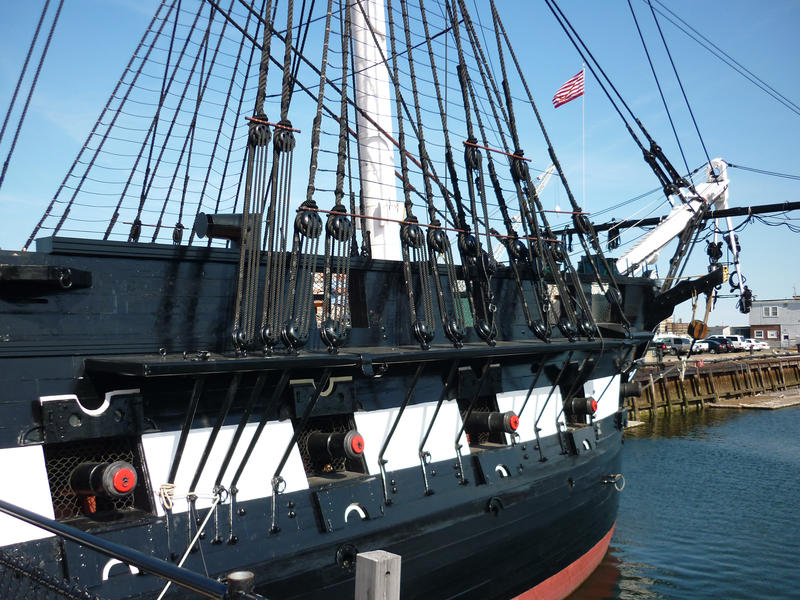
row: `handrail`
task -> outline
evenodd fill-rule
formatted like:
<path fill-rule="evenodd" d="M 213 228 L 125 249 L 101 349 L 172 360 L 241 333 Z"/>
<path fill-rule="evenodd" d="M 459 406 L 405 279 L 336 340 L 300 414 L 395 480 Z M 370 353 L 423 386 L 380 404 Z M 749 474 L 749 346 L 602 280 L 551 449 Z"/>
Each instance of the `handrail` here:
<path fill-rule="evenodd" d="M 16 518 L 107 556 L 135 566 L 140 570 L 163 578 L 204 597 L 215 600 L 224 600 L 228 598 L 228 586 L 224 583 L 177 566 L 164 560 L 143 553 L 137 550 L 109 541 L 4 501 L 0 499 L 0 512 Z"/>

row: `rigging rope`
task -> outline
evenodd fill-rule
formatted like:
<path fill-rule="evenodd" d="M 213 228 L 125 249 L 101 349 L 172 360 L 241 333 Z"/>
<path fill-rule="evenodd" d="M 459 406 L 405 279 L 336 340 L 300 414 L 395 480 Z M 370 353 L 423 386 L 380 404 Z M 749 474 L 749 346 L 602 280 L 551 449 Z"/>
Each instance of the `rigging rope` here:
<path fill-rule="evenodd" d="M 661 8 L 654 9 L 688 37 L 696 42 L 725 64 L 794 113 L 800 116 L 800 106 L 790 100 L 751 71 L 681 18 L 660 0 L 655 0 Z M 649 0 L 641 0 L 647 3 Z"/>
<path fill-rule="evenodd" d="M 23 247 L 23 251 L 28 249 L 50 215 L 62 192 L 66 187 L 66 183 L 72 176 L 78 164 L 82 164 L 81 160 L 85 151 L 89 149 L 89 143 L 95 135 L 125 79 L 144 44 L 149 34 L 153 31 L 153 27 L 166 4 L 166 0 L 162 0 L 121 75 L 92 129 L 39 221 L 32 231 Z M 120 102 L 120 106 L 115 112 L 90 160 L 87 164 L 82 176 L 65 208 L 59 221 L 52 234 L 56 234 L 65 220 L 77 196 L 78 192 L 105 144 L 110 132 L 142 71 L 143 67 L 150 55 L 170 16 L 171 12 L 175 7 L 175 0 L 173 0 L 142 60 Z M 117 217 L 119 208 L 119 203 L 111 219 L 111 226 Z"/>
<path fill-rule="evenodd" d="M 468 71 L 465 63 L 455 0 L 451 4 L 448 0 L 446 4 L 448 18 L 451 24 L 458 57 L 457 69 L 467 129 L 467 141 L 470 145 L 465 145 L 464 158 L 467 174 L 467 183 L 474 233 L 464 233 L 459 235 L 458 241 L 464 267 L 468 274 L 465 281 L 469 282 L 467 290 L 473 315 L 473 325 L 477 334 L 490 345 L 494 345 L 497 330 L 494 318 L 495 307 L 491 281 L 496 266 L 490 254 L 481 247 L 478 214 L 476 200 L 480 199 L 484 214 L 486 244 L 490 244 L 489 222 L 487 212 L 484 179 L 482 173 L 482 156 L 477 147 L 471 115 Z M 478 287 L 473 294 L 473 286 Z"/>
<path fill-rule="evenodd" d="M 347 83 L 348 57 L 351 27 L 349 9 L 339 0 L 342 66 L 338 149 L 333 211 L 329 213 L 326 225 L 325 254 L 325 262 L 323 278 L 323 302 L 320 334 L 330 353 L 336 353 L 349 337 L 350 329 L 348 319 L 349 312 L 350 264 L 355 228 L 350 218 L 344 214 L 345 208 L 341 202 L 344 195 L 345 161 L 349 164 Z M 317 118 L 322 120 L 321 106 L 318 110 Z M 353 198 L 351 181 L 351 204 Z M 332 298 L 335 290 L 337 298 Z"/>
<path fill-rule="evenodd" d="M 674 73 L 677 80 L 690 115 L 699 139 L 709 165 L 711 160 L 692 109 L 687 96 L 686 92 L 679 75 L 674 60 L 670 51 L 652 3 L 648 1 L 649 6 L 654 20 Z M 686 167 L 688 172 L 688 163 Z"/>
<path fill-rule="evenodd" d="M 169 70 L 178 23 L 181 11 L 181 0 L 177 0 L 177 7 L 164 68 L 164 73 L 161 86 L 161 92 L 159 102 L 151 124 L 152 135 L 149 148 L 146 168 L 143 180 L 138 211 L 130 230 L 128 238 L 128 242 L 137 242 L 141 233 L 141 213 L 149 190 L 148 183 L 148 177 L 150 177 L 153 152 L 160 118 L 160 113 L 166 99 L 167 91 L 174 80 L 177 70 L 177 66 L 183 56 L 194 28 L 202 10 L 202 5 L 198 10 L 192 28 L 187 38 L 169 81 L 169 87 L 167 83 Z M 187 89 L 191 77 L 187 81 Z"/>
<path fill-rule="evenodd" d="M 631 2 L 631 0 L 627 0 L 629 8 L 635 24 L 638 33 L 652 73 L 656 84 L 666 113 L 683 161 L 687 172 L 689 171 L 688 163 L 678 135 L 659 80 L 637 18 Z"/>
<path fill-rule="evenodd" d="M 1 187 L 7 172 L 8 167 L 19 137 L 20 132 L 26 116 L 43 65 L 50 46 L 51 41 L 63 7 L 64 0 L 60 0 L 59 4 L 49 30 L 46 42 L 41 55 L 24 105 L 13 137 L 12 142 L 0 173 L 0 187 Z M 46 4 L 45 11 L 48 8 Z M 38 35 L 38 26 L 37 28 L 37 37 Z M 11 107 L 8 108 L 10 113 Z"/>
<path fill-rule="evenodd" d="M 429 229 L 426 237 L 429 255 L 430 267 L 441 320 L 445 334 L 456 347 L 460 347 L 464 334 L 463 307 L 458 296 L 457 282 L 450 241 L 444 231 L 437 229 Z M 425 199 L 427 203 L 430 224 L 434 227 L 442 226 L 436 215 L 432 185 L 428 173 L 428 167 L 431 162 L 427 151 L 422 124 L 422 117 L 411 40 L 407 4 L 403 1 L 401 4 L 409 70 L 418 129 L 418 142 L 422 174 L 425 190 Z M 438 266 L 440 258 L 444 261 L 449 304 L 452 309 L 448 311 Z M 420 10 L 426 32 L 426 39 L 429 46 L 431 60 L 433 65 L 431 42 L 428 36 L 428 27 L 422 0 L 420 0 Z M 448 200 L 447 190 L 440 184 L 443 197 Z M 437 77 L 434 69 L 433 76 L 435 81 Z M 431 327 L 434 321 L 431 315 Z"/>
<path fill-rule="evenodd" d="M 217 129 L 212 154 L 209 161 L 195 214 L 195 219 L 200 214 L 207 187 L 209 183 L 216 154 L 225 121 L 224 116 L 228 113 L 229 103 L 233 96 L 233 87 L 237 77 L 246 38 L 242 36 L 239 45 L 228 87 L 225 97 L 225 101 Z M 232 151 L 236 127 L 232 127 L 226 156 L 223 162 L 223 169 L 220 182 L 225 182 Z M 250 45 L 250 55 L 244 75 L 244 81 L 248 80 L 255 50 L 255 46 Z M 242 85 L 237 108 L 233 115 L 239 115 L 243 104 L 246 86 Z M 220 184 L 213 213 L 218 213 L 224 188 Z M 247 30 L 250 25 L 251 15 L 248 11 L 245 26 Z M 188 242 L 191 246 L 195 233 L 192 227 Z M 261 22 L 256 21 L 256 36 L 260 30 Z M 262 13 L 266 5 L 266 0 L 262 0 Z M 212 240 L 210 236 L 207 243 L 210 248 Z M 232 213 L 236 213 L 235 205 Z M 238 202 L 238 188 L 236 196 Z"/>
<path fill-rule="evenodd" d="M 261 255 L 261 236 L 266 200 L 271 191 L 274 198 L 275 189 L 274 178 L 268 175 L 267 159 L 269 142 L 272 138 L 263 109 L 268 73 L 272 32 L 271 23 L 264 23 L 262 54 L 259 66 L 258 86 L 254 108 L 254 118 L 249 121 L 244 198 L 243 202 L 235 309 L 232 331 L 232 337 L 237 353 L 246 354 L 248 346 L 254 344 L 256 336 L 255 328 Z M 269 284 L 271 244 L 267 249 L 267 279 L 265 285 Z M 272 0 L 268 0 L 265 13 L 269 16 L 272 12 Z M 272 204 L 266 228 L 271 231 Z M 260 334 L 264 337 L 263 318 Z M 265 290 L 264 311 L 267 308 Z M 275 165 L 275 157 L 273 157 L 273 173 Z"/>
<path fill-rule="evenodd" d="M 40 32 L 44 20 L 50 4 L 50 0 L 46 0 L 35 29 L 35 31 L 27 52 L 22 68 L 9 104 L 9 106 L 0 131 L 0 142 L 1 144 L 18 94 L 25 76 L 26 71 Z"/>

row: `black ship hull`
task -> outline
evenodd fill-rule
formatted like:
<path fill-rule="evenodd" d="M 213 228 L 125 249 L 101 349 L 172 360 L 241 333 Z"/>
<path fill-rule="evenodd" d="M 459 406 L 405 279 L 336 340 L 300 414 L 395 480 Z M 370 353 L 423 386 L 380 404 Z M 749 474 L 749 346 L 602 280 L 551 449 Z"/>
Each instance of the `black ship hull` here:
<path fill-rule="evenodd" d="M 438 506 L 425 507 L 430 497 L 387 508 L 384 519 L 391 518 L 400 523 L 377 534 L 364 533 L 364 537 L 353 539 L 359 550 L 385 549 L 402 556 L 401 598 L 442 598 L 507 599 L 522 596 L 548 580 L 566 576 L 569 582 L 552 581 L 539 588 L 530 598 L 562 598 L 582 583 L 569 571 L 572 564 L 580 572 L 581 560 L 598 560 L 584 574 L 589 575 L 605 553 L 617 516 L 618 494 L 609 477 L 620 472 L 621 431 L 614 423 L 616 415 L 598 426 L 609 431 L 601 437 L 590 456 L 568 456 L 541 463 L 522 449 L 514 477 L 477 486 L 474 494 L 464 494 L 457 488 L 437 499 Z M 319 553 L 300 553 L 263 569 L 263 594 L 268 597 L 294 599 L 353 598 L 354 580 L 331 563 L 330 548 Z M 299 565 L 318 565 L 315 569 L 289 576 Z M 408 485 L 419 484 L 419 472 L 407 473 Z M 445 476 L 452 476 L 452 465 L 442 465 Z M 604 543 L 605 547 L 588 557 L 594 547 Z M 559 443 L 553 439 L 545 441 L 555 450 Z"/>
<path fill-rule="evenodd" d="M 396 264 L 375 261 L 350 276 L 366 289 L 383 291 L 378 296 L 351 290 L 353 329 L 350 344 L 334 355 L 312 342 L 298 353 L 232 353 L 225 345 L 234 252 L 54 240 L 43 242 L 47 253 L 5 254 L 3 377 L 2 454 L 18 453 L 28 489 L 11 484 L 4 499 L 20 503 L 36 493 L 30 508 L 103 539 L 176 564 L 185 555 L 184 569 L 217 577 L 242 568 L 254 572 L 258 590 L 270 599 L 353 597 L 355 554 L 380 548 L 402 556 L 402 598 L 512 598 L 530 592 L 529 598 L 558 598 L 571 591 L 601 558 L 615 522 L 624 412 L 619 412 L 620 374 L 643 349 L 647 334 L 616 335 L 605 305 L 597 302 L 597 320 L 605 323 L 606 338 L 540 341 L 526 328 L 512 278 L 496 277 L 496 297 L 505 318 L 493 347 L 470 334 L 460 349 L 441 342 L 424 351 L 411 343 Z M 35 558 L 36 565 L 110 600 L 153 597 L 164 582 L 79 545 L 31 528 L 2 543 L 4 551 Z M 123 457 L 138 475 L 138 487 L 123 503 L 76 492 L 71 481 L 76 465 L 91 461 L 107 464 Z M 367 446 L 359 460 L 317 461 L 308 442 L 309 434 L 357 427 Z M 518 412 L 520 428 L 513 434 L 471 430 L 461 423 L 471 410 Z M 651 288 L 648 281 L 629 279 L 624 290 L 632 322 Z M 564 414 L 568 400 L 585 402 L 599 399 L 597 414 Z M 194 597 L 172 586 L 169 597 Z M 230 483 L 237 465 L 244 474 Z M 62 285 L 67 268 L 72 285 Z"/>

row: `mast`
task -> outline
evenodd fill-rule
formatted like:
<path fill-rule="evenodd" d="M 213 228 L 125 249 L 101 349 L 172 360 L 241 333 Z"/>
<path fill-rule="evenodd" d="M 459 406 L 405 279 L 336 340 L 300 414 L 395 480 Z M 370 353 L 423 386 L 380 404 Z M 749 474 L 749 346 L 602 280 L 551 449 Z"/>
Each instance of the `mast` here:
<path fill-rule="evenodd" d="M 402 260 L 399 223 L 380 219 L 403 220 L 403 202 L 396 201 L 394 150 L 389 138 L 392 134 L 391 92 L 388 69 L 383 57 L 387 56 L 386 39 L 385 6 L 383 0 L 355 0 L 350 5 L 355 81 L 355 104 L 366 113 L 369 119 L 358 111 L 358 140 L 360 156 L 360 176 L 366 216 L 375 218 L 365 219 L 365 225 L 370 237 L 373 258 L 393 260 Z"/>

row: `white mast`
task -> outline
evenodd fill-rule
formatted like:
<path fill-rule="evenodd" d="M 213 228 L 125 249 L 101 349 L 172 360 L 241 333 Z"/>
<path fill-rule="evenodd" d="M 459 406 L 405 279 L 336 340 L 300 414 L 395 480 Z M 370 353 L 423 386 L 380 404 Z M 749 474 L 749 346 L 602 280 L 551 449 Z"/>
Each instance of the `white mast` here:
<path fill-rule="evenodd" d="M 350 4 L 351 30 L 353 48 L 355 83 L 355 99 L 357 106 L 369 115 L 369 119 L 358 112 L 358 141 L 359 145 L 361 186 L 364 198 L 366 216 L 381 219 L 401 220 L 404 216 L 404 204 L 397 201 L 395 183 L 394 147 L 389 139 L 393 130 L 391 105 L 392 95 L 389 80 L 388 66 L 383 61 L 387 57 L 385 11 L 383 0 L 355 0 Z M 370 234 L 372 256 L 379 259 L 402 260 L 398 223 L 384 220 L 366 219 L 366 227 Z"/>

